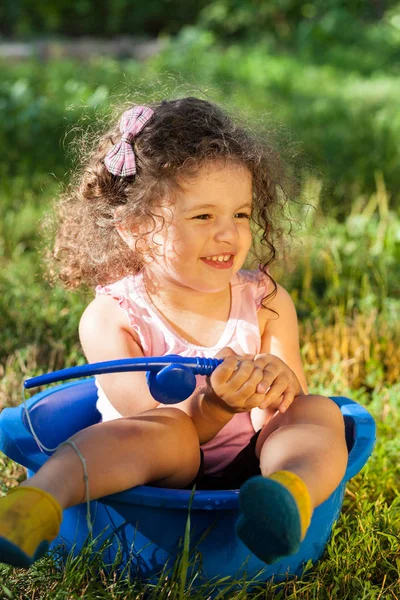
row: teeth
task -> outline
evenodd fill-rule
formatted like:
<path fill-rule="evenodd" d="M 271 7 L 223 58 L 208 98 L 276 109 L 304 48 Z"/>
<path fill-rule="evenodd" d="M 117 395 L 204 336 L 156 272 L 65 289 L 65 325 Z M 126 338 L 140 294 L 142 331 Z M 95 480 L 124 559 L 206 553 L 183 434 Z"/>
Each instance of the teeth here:
<path fill-rule="evenodd" d="M 221 255 L 219 256 L 212 256 L 206 257 L 205 256 L 206 260 L 211 260 L 215 262 L 217 261 L 220 262 L 226 262 L 230 260 L 231 259 L 231 255 Z"/>

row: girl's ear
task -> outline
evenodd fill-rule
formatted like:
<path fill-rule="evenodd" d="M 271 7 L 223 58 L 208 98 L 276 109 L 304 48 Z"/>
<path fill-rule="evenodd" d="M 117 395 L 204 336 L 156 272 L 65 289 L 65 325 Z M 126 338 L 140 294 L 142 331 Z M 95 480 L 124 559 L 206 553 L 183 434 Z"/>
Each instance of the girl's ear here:
<path fill-rule="evenodd" d="M 131 250 L 136 250 L 136 246 L 137 236 L 135 236 L 131 229 L 128 229 L 125 225 L 121 223 L 117 223 L 116 225 L 116 229 L 118 233 Z"/>
<path fill-rule="evenodd" d="M 116 208 L 115 215 L 117 222 L 115 225 L 117 232 L 127 245 L 133 252 L 140 253 L 144 262 L 150 262 L 150 254 L 151 256 L 149 245 L 146 238 L 140 230 L 140 226 L 136 229 L 129 227 L 121 220 L 119 220 L 120 214 L 120 210 Z"/>

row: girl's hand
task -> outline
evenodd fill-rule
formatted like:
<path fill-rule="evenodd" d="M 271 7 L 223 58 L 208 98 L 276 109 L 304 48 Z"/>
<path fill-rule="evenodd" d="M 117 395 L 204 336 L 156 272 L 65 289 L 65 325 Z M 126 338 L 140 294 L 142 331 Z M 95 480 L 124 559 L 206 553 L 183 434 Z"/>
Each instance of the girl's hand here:
<path fill-rule="evenodd" d="M 263 373 L 263 378 L 256 388 L 257 395 L 262 394 L 264 397 L 260 403 L 258 408 L 273 408 L 283 413 L 288 409 L 296 396 L 303 395 L 304 392 L 295 373 L 279 358 L 271 354 L 259 354 L 254 357 L 254 363 Z"/>
<path fill-rule="evenodd" d="M 254 406 L 262 409 L 269 408 L 285 412 L 297 395 L 303 394 L 300 384 L 295 374 L 282 360 L 271 354 L 249 355 L 242 357 L 237 356 L 233 351 L 228 348 L 220 352 L 217 356 L 225 359 L 207 380 L 209 394 L 207 398 L 229 412 L 234 413 L 250 411 Z"/>

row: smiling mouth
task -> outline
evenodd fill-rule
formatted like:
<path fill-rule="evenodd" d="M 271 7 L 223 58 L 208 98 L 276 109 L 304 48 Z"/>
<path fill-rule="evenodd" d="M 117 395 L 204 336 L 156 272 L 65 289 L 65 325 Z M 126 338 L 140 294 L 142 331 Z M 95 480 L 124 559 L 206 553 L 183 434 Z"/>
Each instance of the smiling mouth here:
<path fill-rule="evenodd" d="M 222 255 L 210 256 L 201 258 L 202 261 L 209 266 L 219 269 L 227 269 L 233 267 L 234 258 L 234 254 L 226 254 Z"/>

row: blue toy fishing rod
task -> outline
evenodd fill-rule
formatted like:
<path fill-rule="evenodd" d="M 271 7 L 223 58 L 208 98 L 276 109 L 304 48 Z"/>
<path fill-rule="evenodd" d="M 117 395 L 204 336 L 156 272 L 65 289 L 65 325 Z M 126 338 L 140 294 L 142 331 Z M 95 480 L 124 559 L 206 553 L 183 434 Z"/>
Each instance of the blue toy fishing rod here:
<path fill-rule="evenodd" d="M 167 355 L 163 357 L 132 358 L 86 364 L 56 371 L 24 380 L 24 389 L 30 389 L 40 386 L 81 377 L 121 372 L 146 371 L 148 385 L 151 394 L 156 401 L 165 404 L 173 404 L 183 401 L 193 393 L 196 387 L 196 375 L 209 376 L 223 360 L 200 357 L 181 357 L 177 355 Z M 82 464 L 84 474 L 86 501 L 86 519 L 89 532 L 92 531 L 88 477 L 85 458 L 73 440 L 69 439 L 54 448 L 48 448 L 39 439 L 34 429 L 24 397 L 23 398 L 26 416 L 29 428 L 32 435 L 41 451 L 54 452 L 61 445 L 66 444 L 71 446 L 76 452 Z"/>
<path fill-rule="evenodd" d="M 141 371 L 147 371 L 147 381 L 150 392 L 156 401 L 166 404 L 173 404 L 186 399 L 194 392 L 196 385 L 196 375 L 209 376 L 222 361 L 221 359 L 198 357 L 183 357 L 176 355 L 167 355 L 162 357 L 138 358 L 131 358 L 87 364 L 55 371 L 25 380 L 24 388 L 29 389 L 48 384 L 77 378 L 110 373 Z"/>

